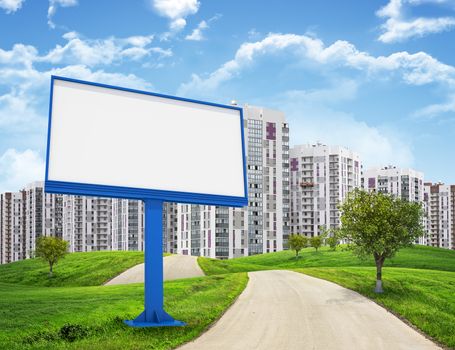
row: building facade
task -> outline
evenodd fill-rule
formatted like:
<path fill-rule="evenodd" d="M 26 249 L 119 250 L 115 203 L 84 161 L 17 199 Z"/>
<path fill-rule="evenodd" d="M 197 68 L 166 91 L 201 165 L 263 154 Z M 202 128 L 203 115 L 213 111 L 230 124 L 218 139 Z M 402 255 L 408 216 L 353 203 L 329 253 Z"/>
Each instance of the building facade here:
<path fill-rule="evenodd" d="M 0 194 L 0 264 L 8 263 L 24 259 L 25 257 L 25 249 L 26 243 L 25 232 L 25 192 L 21 191 L 22 192 L 9 192 Z"/>
<path fill-rule="evenodd" d="M 431 246 L 449 249 L 455 249 L 455 185 L 446 185 L 442 183 L 438 183 L 434 184 L 430 183 L 425 183 L 424 203 L 425 215 L 425 220 L 426 238 L 424 244 Z"/>
<path fill-rule="evenodd" d="M 300 234 L 310 237 L 319 235 L 322 229 L 340 227 L 340 215 L 337 205 L 345 199 L 348 192 L 361 185 L 361 164 L 359 155 L 343 147 L 319 144 L 294 146 L 290 151 L 291 207 L 291 233 Z"/>
<path fill-rule="evenodd" d="M 112 199 L 112 250 L 127 251 L 143 251 L 144 210 L 142 201 L 123 199 Z"/>
<path fill-rule="evenodd" d="M 35 245 L 37 239 L 42 236 L 52 236 L 62 238 L 63 230 L 63 195 L 51 194 L 44 193 L 44 182 L 34 182 L 27 185 L 23 190 L 25 194 L 25 254 L 26 258 L 34 257 Z"/>
<path fill-rule="evenodd" d="M 244 128 L 248 183 L 248 207 L 238 208 L 177 204 L 167 204 L 164 217 L 166 250 L 172 253 L 196 255 L 223 259 L 283 250 L 290 230 L 289 206 L 290 202 L 289 179 L 289 128 L 283 112 L 257 107 L 245 106 L 243 110 L 244 116 Z"/>
<path fill-rule="evenodd" d="M 106 198 L 69 195 L 63 195 L 63 239 L 70 243 L 69 252 L 76 252 L 99 251 L 108 250 L 112 250 L 112 199 Z"/>
<path fill-rule="evenodd" d="M 362 185 L 364 189 L 371 191 L 376 191 L 391 194 L 404 200 L 423 203 L 424 185 L 423 187 L 424 173 L 408 168 L 400 168 L 393 166 L 387 166 L 382 168 L 372 168 L 365 170 L 362 179 Z"/>

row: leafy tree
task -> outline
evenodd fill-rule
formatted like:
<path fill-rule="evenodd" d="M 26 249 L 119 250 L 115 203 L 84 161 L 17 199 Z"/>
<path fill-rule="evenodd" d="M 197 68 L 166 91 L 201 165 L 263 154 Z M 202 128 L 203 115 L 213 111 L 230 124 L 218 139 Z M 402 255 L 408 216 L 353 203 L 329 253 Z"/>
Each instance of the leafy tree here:
<path fill-rule="evenodd" d="M 52 277 L 53 273 L 53 266 L 57 263 L 59 259 L 63 258 L 67 253 L 69 243 L 59 238 L 53 237 L 48 237 L 42 236 L 37 239 L 36 244 L 36 252 L 35 250 L 36 257 L 42 258 L 49 263 L 49 277 Z"/>
<path fill-rule="evenodd" d="M 382 293 L 382 269 L 385 259 L 393 257 L 400 248 L 412 245 L 416 238 L 423 234 L 422 220 L 423 210 L 419 203 L 405 201 L 395 197 L 378 192 L 371 192 L 357 189 L 349 193 L 343 204 L 339 206 L 341 213 L 341 237 L 348 241 L 350 247 L 358 257 L 364 257 L 373 255 L 376 266 L 376 285 L 375 292 Z"/>
<path fill-rule="evenodd" d="M 317 252 L 322 245 L 324 237 L 320 235 L 317 236 L 314 236 L 310 238 L 310 243 L 311 247 L 315 248 Z"/>
<path fill-rule="evenodd" d="M 297 234 L 291 234 L 289 237 L 288 241 L 289 247 L 291 250 L 295 250 L 297 258 L 299 255 L 300 250 L 301 250 L 307 246 L 307 237 Z"/>
<path fill-rule="evenodd" d="M 329 246 L 332 251 L 335 251 L 337 247 L 339 244 L 340 228 L 336 227 L 334 227 L 327 231 L 327 237 L 325 241 Z"/>

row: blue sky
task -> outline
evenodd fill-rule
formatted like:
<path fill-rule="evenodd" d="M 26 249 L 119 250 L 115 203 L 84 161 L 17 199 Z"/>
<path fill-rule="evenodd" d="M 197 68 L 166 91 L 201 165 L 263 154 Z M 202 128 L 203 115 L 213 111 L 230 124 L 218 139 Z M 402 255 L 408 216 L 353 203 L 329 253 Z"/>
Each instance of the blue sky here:
<path fill-rule="evenodd" d="M 141 0 L 131 1 L 109 0 L 0 0 L 0 191 L 17 190 L 27 182 L 43 178 L 50 75 L 54 74 L 228 104 L 233 98 L 239 102 L 284 110 L 291 127 L 291 144 L 321 142 L 347 146 L 360 154 L 366 167 L 392 164 L 424 171 L 427 181 L 455 182 L 455 0 L 316 1 L 234 0 L 225 1 L 183 0 Z"/>

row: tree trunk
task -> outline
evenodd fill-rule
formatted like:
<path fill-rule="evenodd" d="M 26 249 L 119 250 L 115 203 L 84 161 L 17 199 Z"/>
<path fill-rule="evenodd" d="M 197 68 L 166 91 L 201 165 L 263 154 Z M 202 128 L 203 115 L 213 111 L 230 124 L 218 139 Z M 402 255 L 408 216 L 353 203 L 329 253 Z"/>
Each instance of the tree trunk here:
<path fill-rule="evenodd" d="M 376 256 L 375 254 L 376 272 L 376 283 L 375 292 L 378 293 L 383 293 L 382 280 L 382 269 L 385 258 L 381 256 Z"/>
<path fill-rule="evenodd" d="M 49 263 L 50 270 L 49 271 L 49 277 L 50 279 L 53 275 L 53 263 Z"/>
<path fill-rule="evenodd" d="M 297 251 L 296 249 L 296 259 L 298 257 L 299 253 L 298 249 Z"/>

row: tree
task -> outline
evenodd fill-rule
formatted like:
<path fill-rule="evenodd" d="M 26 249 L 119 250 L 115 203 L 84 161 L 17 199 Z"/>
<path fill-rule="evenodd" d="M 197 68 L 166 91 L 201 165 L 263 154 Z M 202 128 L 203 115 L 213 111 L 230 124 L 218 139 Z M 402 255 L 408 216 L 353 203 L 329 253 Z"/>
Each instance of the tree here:
<path fill-rule="evenodd" d="M 318 236 L 314 236 L 310 238 L 310 243 L 311 247 L 315 248 L 317 252 L 322 245 L 324 236 L 318 235 Z"/>
<path fill-rule="evenodd" d="M 385 259 L 393 257 L 400 248 L 412 245 L 416 238 L 423 234 L 422 220 L 423 210 L 419 203 L 405 201 L 399 198 L 378 192 L 371 192 L 357 189 L 349 193 L 344 203 L 339 206 L 341 213 L 341 237 L 347 240 L 350 247 L 358 257 L 364 257 L 373 255 L 376 266 L 376 285 L 375 292 L 382 293 L 382 269 Z"/>
<path fill-rule="evenodd" d="M 301 250 L 307 246 L 307 237 L 296 234 L 291 234 L 288 239 L 289 248 L 292 250 L 295 250 L 296 254 L 296 259 L 299 255 L 300 250 Z"/>
<path fill-rule="evenodd" d="M 326 242 L 329 246 L 332 251 L 335 251 L 339 243 L 339 228 L 332 228 L 329 232 L 329 234 L 326 240 Z"/>
<path fill-rule="evenodd" d="M 43 237 L 38 238 L 36 242 L 36 252 L 35 250 L 36 257 L 42 258 L 49 263 L 49 277 L 52 277 L 53 273 L 53 266 L 57 263 L 59 259 L 63 258 L 67 253 L 69 243 L 59 238 L 53 237 Z"/>

